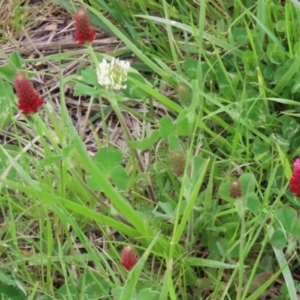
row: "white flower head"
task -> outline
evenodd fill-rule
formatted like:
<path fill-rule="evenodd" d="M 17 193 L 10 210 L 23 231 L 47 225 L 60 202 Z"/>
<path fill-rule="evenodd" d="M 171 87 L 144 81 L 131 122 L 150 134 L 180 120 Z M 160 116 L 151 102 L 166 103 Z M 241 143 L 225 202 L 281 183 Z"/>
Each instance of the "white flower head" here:
<path fill-rule="evenodd" d="M 130 62 L 128 61 L 119 61 L 119 59 L 117 59 L 113 58 L 111 62 L 109 64 L 104 58 L 100 64 L 99 62 L 99 67 L 97 70 L 98 83 L 108 89 L 118 90 L 126 88 L 126 85 L 122 84 L 127 80 L 127 74 L 130 67 Z"/>

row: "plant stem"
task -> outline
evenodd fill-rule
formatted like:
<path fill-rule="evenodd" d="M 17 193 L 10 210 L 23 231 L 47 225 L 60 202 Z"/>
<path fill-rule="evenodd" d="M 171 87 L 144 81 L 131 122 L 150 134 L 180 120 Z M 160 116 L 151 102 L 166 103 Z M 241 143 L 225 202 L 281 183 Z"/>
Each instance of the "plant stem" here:
<path fill-rule="evenodd" d="M 113 106 L 113 108 L 120 122 L 122 128 L 124 132 L 126 141 L 128 144 L 128 142 L 133 140 L 131 136 L 130 132 L 125 121 L 118 105 Z M 145 171 L 143 164 L 136 149 L 132 148 L 131 149 L 132 153 L 135 157 L 138 163 L 139 168 L 142 173 L 146 172 Z M 148 184 L 147 187 L 149 197 L 152 201 L 156 201 L 155 194 L 153 188 L 151 184 Z"/>

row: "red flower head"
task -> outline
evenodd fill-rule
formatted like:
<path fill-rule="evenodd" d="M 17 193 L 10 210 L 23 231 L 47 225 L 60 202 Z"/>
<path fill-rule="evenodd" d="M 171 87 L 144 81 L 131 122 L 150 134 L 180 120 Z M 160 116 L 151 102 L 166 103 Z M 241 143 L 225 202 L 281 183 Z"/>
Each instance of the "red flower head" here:
<path fill-rule="evenodd" d="M 95 30 L 91 27 L 86 10 L 82 8 L 80 8 L 77 12 L 74 18 L 75 22 L 75 39 L 80 45 L 84 45 L 87 42 L 91 42 L 94 40 L 95 34 Z"/>
<path fill-rule="evenodd" d="M 37 93 L 34 89 L 30 81 L 25 75 L 21 73 L 17 73 L 15 76 L 14 81 L 14 86 L 16 90 L 18 98 L 18 108 L 24 113 L 22 114 L 36 113 L 41 105 L 44 103 Z"/>
<path fill-rule="evenodd" d="M 137 263 L 137 258 L 134 249 L 130 246 L 125 246 L 122 251 L 121 256 L 121 263 L 125 268 L 127 271 L 131 270 L 133 266 Z"/>
<path fill-rule="evenodd" d="M 290 192 L 294 193 L 297 197 L 300 197 L 300 158 L 297 158 L 294 163 L 294 166 L 292 176 L 290 180 Z"/>

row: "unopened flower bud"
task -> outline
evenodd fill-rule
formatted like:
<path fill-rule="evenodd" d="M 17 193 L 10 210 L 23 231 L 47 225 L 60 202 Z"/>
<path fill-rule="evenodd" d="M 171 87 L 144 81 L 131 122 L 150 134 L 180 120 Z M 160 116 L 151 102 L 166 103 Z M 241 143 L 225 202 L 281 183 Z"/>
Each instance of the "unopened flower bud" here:
<path fill-rule="evenodd" d="M 235 199 L 241 197 L 242 193 L 242 189 L 241 184 L 239 180 L 240 179 L 235 179 L 230 183 L 229 194 L 230 196 Z"/>

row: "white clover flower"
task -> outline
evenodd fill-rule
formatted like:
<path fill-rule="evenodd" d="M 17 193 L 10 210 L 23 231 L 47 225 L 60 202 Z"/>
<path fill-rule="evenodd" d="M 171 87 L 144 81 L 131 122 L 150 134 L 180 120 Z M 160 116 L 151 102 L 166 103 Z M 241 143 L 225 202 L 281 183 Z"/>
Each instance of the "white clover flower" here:
<path fill-rule="evenodd" d="M 118 90 L 126 88 L 126 85 L 121 84 L 127 80 L 127 74 L 130 67 L 130 62 L 128 61 L 119 61 L 119 59 L 117 59 L 113 58 L 111 62 L 109 64 L 104 58 L 100 64 L 99 62 L 99 67 L 97 70 L 98 83 L 108 89 Z"/>

